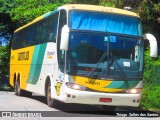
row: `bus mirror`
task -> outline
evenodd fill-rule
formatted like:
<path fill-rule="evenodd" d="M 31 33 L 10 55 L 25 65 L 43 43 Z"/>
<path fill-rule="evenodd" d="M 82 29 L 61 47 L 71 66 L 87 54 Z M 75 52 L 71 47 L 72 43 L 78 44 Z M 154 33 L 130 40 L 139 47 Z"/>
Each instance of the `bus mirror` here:
<path fill-rule="evenodd" d="M 66 25 L 64 25 L 62 29 L 61 38 L 60 49 L 63 50 L 68 50 L 69 38 L 69 27 Z"/>
<path fill-rule="evenodd" d="M 158 51 L 157 44 L 157 40 L 156 39 L 152 34 L 148 33 L 146 35 L 145 33 L 143 37 L 145 38 L 143 39 L 147 39 L 149 41 L 150 45 L 150 56 L 153 57 L 157 57 Z"/>

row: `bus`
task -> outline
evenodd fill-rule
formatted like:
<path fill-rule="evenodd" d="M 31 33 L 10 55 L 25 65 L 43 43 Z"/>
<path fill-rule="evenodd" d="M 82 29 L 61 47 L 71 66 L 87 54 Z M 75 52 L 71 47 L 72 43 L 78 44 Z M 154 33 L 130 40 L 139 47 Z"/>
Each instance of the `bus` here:
<path fill-rule="evenodd" d="M 55 107 L 56 103 L 55 101 L 60 101 L 66 103 L 72 103 L 94 105 L 99 105 L 106 109 L 110 107 L 114 108 L 117 106 L 128 106 L 135 107 L 139 106 L 141 97 L 144 59 L 144 41 L 149 39 L 151 57 L 157 57 L 157 43 L 155 37 L 148 33 L 143 35 L 142 30 L 142 26 L 140 17 L 137 14 L 130 11 L 114 8 L 101 6 L 77 4 L 67 4 L 58 8 L 35 19 L 29 23 L 15 30 L 11 49 L 10 66 L 10 84 L 15 88 L 15 94 L 19 96 L 26 95 L 31 95 L 32 93 L 36 93 L 46 97 L 48 106 Z"/>

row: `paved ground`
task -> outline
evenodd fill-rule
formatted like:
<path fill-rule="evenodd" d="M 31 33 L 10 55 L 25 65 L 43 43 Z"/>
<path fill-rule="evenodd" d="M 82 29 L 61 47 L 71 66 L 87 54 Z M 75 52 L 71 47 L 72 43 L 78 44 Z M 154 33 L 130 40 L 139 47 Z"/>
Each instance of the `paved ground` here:
<path fill-rule="evenodd" d="M 136 115 L 135 113 L 134 115 L 133 109 L 127 108 L 117 108 L 114 113 L 117 113 L 115 114 L 114 114 L 111 112 L 108 113 L 103 111 L 104 112 L 101 112 L 102 110 L 101 106 L 78 105 L 76 104 L 66 104 L 60 103 L 60 105 L 55 108 L 50 108 L 46 103 L 46 98 L 44 97 L 39 96 L 35 95 L 29 98 L 30 97 L 21 97 L 17 96 L 12 92 L 6 92 L 0 91 L 0 119 L 8 120 L 13 119 L 22 119 L 21 115 L 22 116 L 24 116 L 23 119 L 24 120 L 29 118 L 26 117 L 30 116 L 31 117 L 30 120 L 41 120 L 52 119 L 64 120 L 65 117 L 65 120 L 71 119 L 75 120 L 75 116 L 76 118 L 76 120 L 82 120 L 80 119 L 87 120 L 114 120 L 123 119 L 137 120 L 146 119 L 150 120 L 151 118 L 147 117 L 136 117 L 132 118 L 128 117 L 127 118 L 121 117 L 117 117 L 117 115 L 124 116 L 126 111 L 130 111 L 135 117 Z M 10 114 L 13 116 L 12 118 L 8 117 L 6 117 L 7 115 L 5 114 Z M 122 111 L 124 111 L 123 115 L 118 113 Z M 151 119 L 158 119 L 157 117 L 155 118 L 154 116 L 154 118 Z M 88 112 L 83 112 L 86 111 Z M 10 113 L 5 113 L 8 112 Z M 2 116 L 3 113 L 3 118 Z M 40 117 L 43 116 L 42 118 Z"/>
<path fill-rule="evenodd" d="M 15 95 L 14 92 L 0 92 L 0 111 L 38 111 L 36 110 L 41 111 L 52 111 L 53 109 L 54 108 L 50 108 L 46 105 L 48 104 L 43 104 L 40 99 L 40 101 L 38 100 L 36 100 L 36 96 L 31 98 L 24 97 L 20 97 Z"/>

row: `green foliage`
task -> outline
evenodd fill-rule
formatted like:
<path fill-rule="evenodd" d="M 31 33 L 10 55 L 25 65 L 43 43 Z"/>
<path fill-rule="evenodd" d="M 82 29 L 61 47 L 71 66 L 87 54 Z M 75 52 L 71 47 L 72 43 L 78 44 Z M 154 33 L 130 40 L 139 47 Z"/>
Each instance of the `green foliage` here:
<path fill-rule="evenodd" d="M 76 3 L 83 4 L 81 3 L 86 4 L 99 4 L 99 1 L 95 0 L 40 0 L 42 1 L 34 0 L 26 0 L 28 1 L 20 0 L 16 0 L 16 5 L 18 6 L 11 11 L 12 19 L 13 21 L 17 21 L 20 23 L 16 26 L 19 27 L 31 21 L 37 17 L 50 11 L 53 10 L 59 6 L 60 6 L 67 3 Z"/>
<path fill-rule="evenodd" d="M 156 86 L 148 85 L 149 86 L 144 86 L 143 88 L 141 102 L 141 107 L 145 109 L 156 110 L 156 111 L 160 111 L 160 98 L 159 100 L 160 96 L 160 93 L 159 95 L 160 91 L 160 86 Z"/>
<path fill-rule="evenodd" d="M 87 4 L 98 5 L 99 4 L 99 0 L 64 0 L 64 3 L 79 4 Z"/>
<path fill-rule="evenodd" d="M 141 103 L 141 107 L 145 108 L 146 109 L 159 110 L 160 112 L 160 98 L 159 100 L 160 96 L 160 73 L 159 75 L 160 71 L 160 57 L 156 58 L 151 58 L 150 55 L 150 51 L 147 49 L 145 53 L 145 61 L 143 83 L 143 87 Z"/>
<path fill-rule="evenodd" d="M 9 41 L 6 41 L 11 39 L 11 35 L 12 35 L 15 28 L 15 24 L 16 23 L 12 22 L 10 14 L 11 10 L 14 8 L 15 4 L 14 0 L 0 0 L 0 39 L 1 37 L 5 38 L 2 42 L 6 42 L 6 43 Z M 1 38 L 0 40 L 1 41 Z"/>
<path fill-rule="evenodd" d="M 100 3 L 98 4 L 105 6 L 109 6 L 113 7 L 122 8 L 122 10 L 125 6 L 129 6 L 135 9 L 135 7 L 136 9 L 138 5 L 139 7 L 139 3 L 143 0 L 100 0 Z"/>
<path fill-rule="evenodd" d="M 9 65 L 10 61 L 9 63 L 10 59 L 10 42 L 8 45 L 4 46 L 0 46 L 0 69 L 1 67 L 0 72 L 0 84 L 3 83 L 8 83 L 9 82 L 7 77 L 5 77 L 9 75 Z"/>
<path fill-rule="evenodd" d="M 41 15 L 46 13 L 50 11 L 55 9 L 56 8 L 62 4 L 57 1 L 57 2 L 54 0 L 40 0 L 42 1 L 34 0 L 26 0 L 28 1 L 20 0 L 16 0 L 16 4 L 17 6 L 16 8 L 12 10 L 11 15 L 12 13 L 12 20 L 15 21 L 19 21 L 19 24 L 16 26 L 19 27 L 29 22 L 37 17 L 41 16 Z"/>
<path fill-rule="evenodd" d="M 145 85 L 151 85 L 155 86 L 156 85 L 160 85 L 160 74 L 157 73 L 160 73 L 160 57 L 156 58 L 151 58 L 150 56 L 150 52 L 148 49 L 145 53 L 145 59 L 144 74 L 143 81 Z"/>
<path fill-rule="evenodd" d="M 15 4 L 14 5 L 14 0 L 0 0 L 0 13 L 10 13 L 10 11 L 14 8 Z"/>
<path fill-rule="evenodd" d="M 100 0 L 100 5 L 106 6 L 109 7 L 115 7 L 115 1 L 113 0 Z"/>
<path fill-rule="evenodd" d="M 0 91 L 13 91 L 13 89 L 10 85 L 6 84 L 1 84 L 0 87 Z"/>

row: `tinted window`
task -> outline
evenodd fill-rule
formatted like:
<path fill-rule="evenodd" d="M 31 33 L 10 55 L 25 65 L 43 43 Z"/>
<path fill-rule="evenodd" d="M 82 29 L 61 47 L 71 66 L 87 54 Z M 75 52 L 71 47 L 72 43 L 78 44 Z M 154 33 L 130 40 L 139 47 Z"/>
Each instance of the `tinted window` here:
<path fill-rule="evenodd" d="M 38 22 L 19 31 L 14 34 L 14 38 L 12 46 L 13 49 L 17 49 L 30 46 L 38 44 L 41 44 L 47 42 L 56 42 L 57 31 L 58 21 L 58 13 L 56 13 L 52 15 L 47 18 L 43 19 L 44 20 L 38 21 Z"/>
<path fill-rule="evenodd" d="M 64 65 L 65 61 L 65 52 L 62 50 L 60 50 L 60 44 L 61 34 L 62 28 L 66 23 L 67 25 L 67 21 L 66 12 L 65 10 L 61 10 L 60 13 L 59 25 L 58 32 L 59 33 L 58 36 L 57 46 L 58 60 L 59 66 L 61 71 L 64 72 L 64 68 L 65 64 Z"/>

